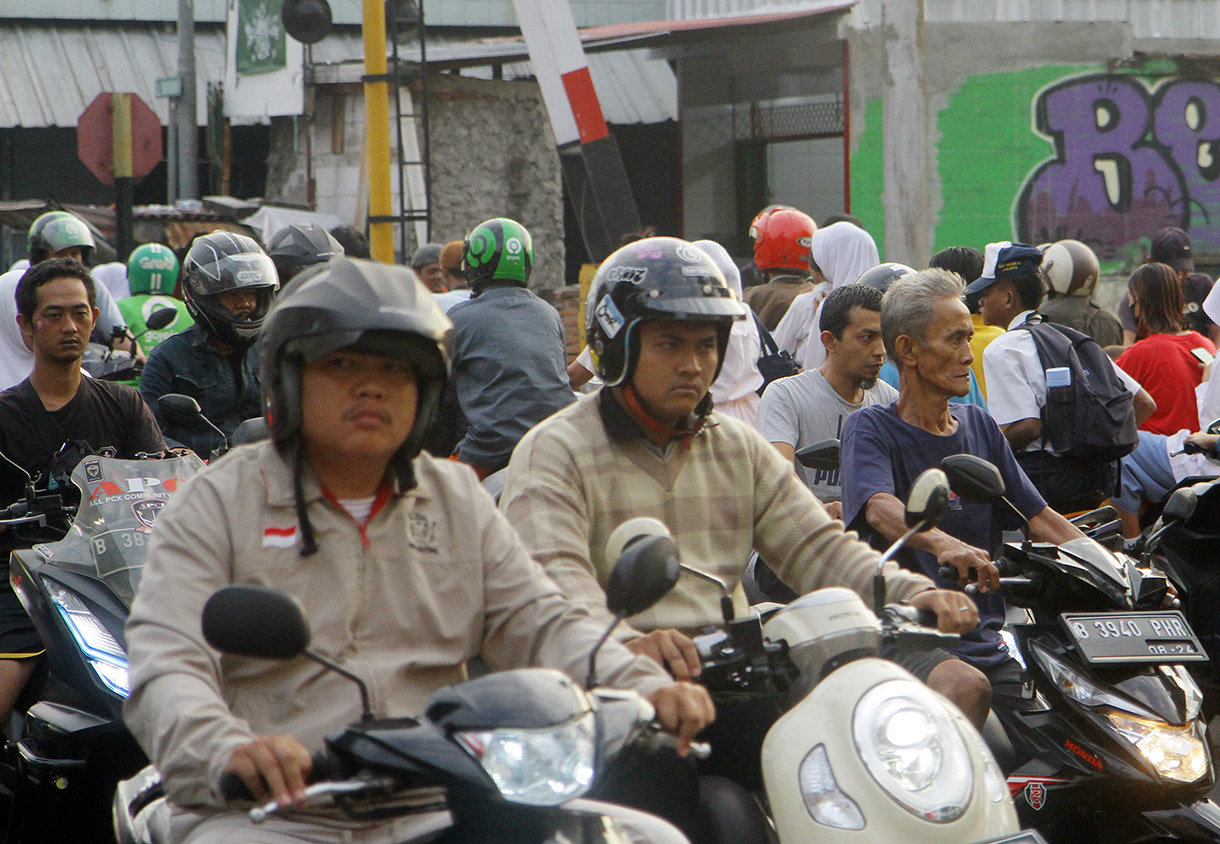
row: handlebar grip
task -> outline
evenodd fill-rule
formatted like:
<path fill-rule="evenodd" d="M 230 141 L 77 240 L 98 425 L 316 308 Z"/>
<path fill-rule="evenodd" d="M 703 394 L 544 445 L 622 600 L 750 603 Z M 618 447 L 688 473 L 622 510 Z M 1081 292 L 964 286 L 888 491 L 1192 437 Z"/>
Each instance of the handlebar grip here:
<path fill-rule="evenodd" d="M 917 609 L 917 623 L 922 626 L 932 628 L 938 628 L 938 620 L 935 611 L 927 609 Z"/>
<path fill-rule="evenodd" d="M 256 799 L 239 775 L 232 772 L 226 772 L 220 777 L 219 788 L 222 796 L 227 800 L 252 800 Z M 333 779 L 335 775 L 335 766 L 330 755 L 322 750 L 311 755 L 311 768 L 306 780 L 307 784 Z"/>
<path fill-rule="evenodd" d="M 957 570 L 955 567 L 949 564 L 944 564 L 939 567 L 938 572 L 938 576 L 942 579 L 957 582 L 959 578 Z"/>

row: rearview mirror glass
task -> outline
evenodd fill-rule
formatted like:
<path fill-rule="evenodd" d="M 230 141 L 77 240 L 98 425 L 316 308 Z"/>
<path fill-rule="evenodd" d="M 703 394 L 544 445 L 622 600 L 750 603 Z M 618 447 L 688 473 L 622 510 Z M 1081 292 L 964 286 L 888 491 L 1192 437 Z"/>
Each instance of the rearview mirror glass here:
<path fill-rule="evenodd" d="M 673 588 L 679 578 L 679 556 L 676 544 L 668 536 L 654 536 L 633 541 L 618 559 L 611 573 L 606 590 L 608 608 L 612 613 L 626 617 L 635 615 L 651 607 Z"/>
<path fill-rule="evenodd" d="M 964 454 L 946 456 L 940 463 L 947 477 L 951 489 L 965 500 L 978 503 L 991 503 L 1003 496 L 1006 491 L 1005 483 L 997 467 L 988 461 L 973 455 Z"/>
<path fill-rule="evenodd" d="M 841 453 L 841 445 L 839 439 L 828 439 L 811 444 L 800 449 L 795 452 L 795 459 L 805 468 L 827 471 L 834 471 L 840 467 Z"/>
<path fill-rule="evenodd" d="M 296 599 L 282 591 L 261 587 L 237 585 L 220 589 L 209 598 L 204 607 L 201 621 L 204 638 L 211 647 L 225 654 L 268 659 L 291 659 L 301 654 L 309 646 L 311 634 L 304 610 Z"/>

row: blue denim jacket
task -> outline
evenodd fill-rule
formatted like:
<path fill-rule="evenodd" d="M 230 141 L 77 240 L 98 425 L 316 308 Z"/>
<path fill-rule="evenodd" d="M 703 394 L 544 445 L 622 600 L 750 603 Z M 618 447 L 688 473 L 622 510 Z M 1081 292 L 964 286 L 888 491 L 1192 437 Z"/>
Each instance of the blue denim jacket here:
<path fill-rule="evenodd" d="M 234 368 L 198 324 L 167 339 L 152 351 L 141 377 L 140 392 L 154 413 L 167 440 L 173 440 L 190 448 L 205 460 L 221 442 L 220 437 L 204 424 L 186 425 L 167 416 L 159 406 L 158 399 L 165 394 L 178 393 L 190 396 L 198 401 L 204 415 L 229 437 L 242 421 L 262 415 L 261 390 L 256 346 L 248 350 L 241 363 L 241 385 L 235 382 Z"/>

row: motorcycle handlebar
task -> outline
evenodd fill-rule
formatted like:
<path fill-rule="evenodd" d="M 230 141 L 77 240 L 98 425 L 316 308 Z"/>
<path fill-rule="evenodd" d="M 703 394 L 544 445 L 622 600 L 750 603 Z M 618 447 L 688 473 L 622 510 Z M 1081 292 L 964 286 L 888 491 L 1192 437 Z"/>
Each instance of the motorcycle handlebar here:
<path fill-rule="evenodd" d="M 993 561 L 1002 578 L 1015 577 L 1020 575 L 1022 571 L 1019 563 L 1001 556 L 1000 558 Z M 938 570 L 938 576 L 942 579 L 957 582 L 959 578 L 956 568 L 949 564 L 942 564 Z"/>
<path fill-rule="evenodd" d="M 239 775 L 232 772 L 226 772 L 221 777 L 218 788 L 225 800 L 252 800 L 256 799 Z M 311 767 L 306 780 L 307 784 L 319 782 L 334 778 L 336 774 L 335 766 L 331 756 L 323 751 L 311 755 Z"/>

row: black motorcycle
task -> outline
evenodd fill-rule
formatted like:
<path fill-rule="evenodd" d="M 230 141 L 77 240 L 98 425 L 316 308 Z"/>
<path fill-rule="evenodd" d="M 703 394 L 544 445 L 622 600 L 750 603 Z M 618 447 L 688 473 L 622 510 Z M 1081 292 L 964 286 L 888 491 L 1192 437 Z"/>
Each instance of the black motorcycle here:
<path fill-rule="evenodd" d="M 653 750 L 671 741 L 654 726 L 652 706 L 633 692 L 596 689 L 595 652 L 590 655 L 588 691 L 558 671 L 526 669 L 496 673 L 438 690 L 419 718 L 378 718 L 370 710 L 362 680 L 308 649 L 310 630 L 299 604 L 284 593 L 256 587 L 232 586 L 215 593 L 205 606 L 201 627 L 209 644 L 223 653 L 270 659 L 310 658 L 352 679 L 362 694 L 365 716 L 327 739 L 325 752 L 315 756 L 306 795 L 308 805 L 365 821 L 417 814 L 419 823 L 406 842 L 506 842 L 513 844 L 628 842 L 628 832 L 658 844 L 688 844 L 678 829 L 651 815 L 584 797 L 607 761 L 627 748 Z M 677 548 L 666 538 L 634 544 L 618 562 L 608 592 L 608 605 L 620 618 L 640 612 L 660 598 L 678 578 Z M 115 822 L 122 844 L 158 844 L 164 834 L 167 806 L 151 775 L 122 785 L 115 799 Z M 228 774 L 220 787 L 231 800 L 251 797 L 241 780 Z M 258 823 L 282 808 L 273 802 L 249 809 L 251 823 Z"/>
<path fill-rule="evenodd" d="M 1202 694 L 1185 666 L 1207 660 L 1203 647 L 1180 610 L 1166 609 L 1169 582 L 1160 571 L 1139 567 L 1134 560 L 1087 537 L 1058 545 L 1025 541 L 1005 543 L 996 560 L 1008 605 L 1026 609 L 1027 622 L 1011 625 L 1018 657 L 1026 667 L 1030 684 L 1027 704 L 1016 711 L 996 712 L 1007 736 L 990 736 L 998 761 L 1003 764 L 1022 826 L 1034 826 L 1052 843 L 1162 841 L 1215 842 L 1220 835 L 1220 808 L 1205 798 L 1215 779 L 1201 711 Z M 967 499 L 1005 503 L 1003 482 L 994 466 L 970 455 L 955 455 L 942 462 L 954 490 Z"/>
<path fill-rule="evenodd" d="M 185 480 L 203 468 L 194 455 L 142 460 L 124 460 L 94 455 L 83 458 L 70 476 L 79 496 L 79 506 L 66 505 L 62 494 L 30 490 L 25 499 L 0 512 L 0 523 L 19 531 L 34 529 L 62 534 L 62 538 L 12 553 L 9 581 L 42 639 L 46 653 L 26 693 L 37 700 L 24 714 L 20 731 L 8 744 L 0 765 L 0 794 L 10 802 L 6 841 L 112 841 L 109 808 L 115 784 L 147 764 L 143 754 L 124 726 L 120 709 L 129 691 L 124 627 L 147 555 L 149 535 L 161 508 Z"/>

